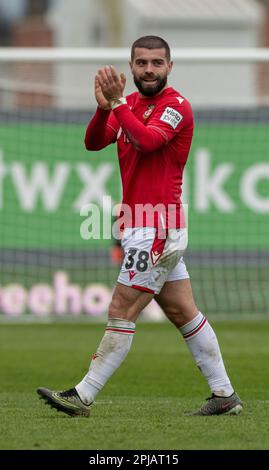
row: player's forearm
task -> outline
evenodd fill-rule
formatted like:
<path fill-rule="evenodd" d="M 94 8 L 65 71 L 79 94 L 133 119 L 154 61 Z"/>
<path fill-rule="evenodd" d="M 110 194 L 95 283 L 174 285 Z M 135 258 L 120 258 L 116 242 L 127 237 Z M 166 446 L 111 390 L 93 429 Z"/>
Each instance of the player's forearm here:
<path fill-rule="evenodd" d="M 151 152 L 159 148 L 165 144 L 166 140 L 165 136 L 158 131 L 153 128 L 148 128 L 136 118 L 129 108 L 129 105 L 123 104 L 113 109 L 120 126 L 127 137 L 132 144 L 139 150 L 143 152 Z"/>
<path fill-rule="evenodd" d="M 112 129 L 107 126 L 107 122 L 111 111 L 104 110 L 100 108 L 97 108 L 96 112 L 87 127 L 84 140 L 86 149 L 89 150 L 100 150 L 113 142 L 114 137 L 114 133 Z"/>

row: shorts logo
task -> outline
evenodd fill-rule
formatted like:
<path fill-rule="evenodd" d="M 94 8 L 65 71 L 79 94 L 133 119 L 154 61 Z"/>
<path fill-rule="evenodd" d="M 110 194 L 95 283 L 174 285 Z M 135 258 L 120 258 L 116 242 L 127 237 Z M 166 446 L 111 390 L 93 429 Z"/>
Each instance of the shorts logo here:
<path fill-rule="evenodd" d="M 129 271 L 129 274 L 130 282 L 136 274 L 134 271 Z"/>
<path fill-rule="evenodd" d="M 183 117 L 179 112 L 174 109 L 170 107 L 167 107 L 160 118 L 160 120 L 168 124 L 174 129 L 176 129 L 176 128 L 181 121 L 182 121 Z"/>
<path fill-rule="evenodd" d="M 157 261 L 158 261 L 161 256 L 162 253 L 160 253 L 157 251 L 151 251 L 151 256 L 152 264 L 155 265 Z"/>

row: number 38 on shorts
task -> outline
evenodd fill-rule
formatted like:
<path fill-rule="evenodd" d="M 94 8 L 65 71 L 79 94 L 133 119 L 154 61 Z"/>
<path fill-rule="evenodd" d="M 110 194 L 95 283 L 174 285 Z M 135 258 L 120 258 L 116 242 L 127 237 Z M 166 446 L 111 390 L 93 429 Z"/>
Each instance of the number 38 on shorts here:
<path fill-rule="evenodd" d="M 124 262 L 124 266 L 125 270 L 129 270 L 134 269 L 138 271 L 139 272 L 145 272 L 148 268 L 149 264 L 148 262 L 150 255 L 148 251 L 142 250 L 140 251 L 136 248 L 130 248 L 127 252 L 125 256 Z"/>
<path fill-rule="evenodd" d="M 141 227 L 137 228 L 126 228 L 122 240 L 122 244 L 125 254 L 118 280 L 119 283 L 144 291 L 157 294 L 159 293 L 164 283 L 168 281 L 183 279 L 189 278 L 182 256 L 185 250 L 187 237 L 186 229 L 180 229 L 172 231 L 174 236 L 177 231 L 178 237 L 172 236 L 171 230 L 168 230 L 165 237 L 160 238 L 154 227 Z"/>

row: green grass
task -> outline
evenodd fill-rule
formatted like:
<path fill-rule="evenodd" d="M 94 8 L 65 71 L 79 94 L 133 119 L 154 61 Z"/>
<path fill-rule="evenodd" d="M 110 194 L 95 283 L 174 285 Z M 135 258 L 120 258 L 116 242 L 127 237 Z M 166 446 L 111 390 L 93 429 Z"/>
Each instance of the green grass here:
<path fill-rule="evenodd" d="M 0 397 L 0 449 L 150 449 L 269 449 L 268 417 L 269 413 L 269 321 L 258 322 L 224 322 L 214 323 L 231 380 L 245 404 L 244 412 L 238 416 L 198 417 L 187 417 L 183 414 L 198 407 L 209 393 L 207 385 L 193 362 L 185 344 L 176 330 L 169 324 L 138 324 L 133 346 L 128 358 L 99 395 L 90 418 L 72 418 L 51 409 L 38 399 L 36 392 L 37 386 L 45 386 L 57 389 L 70 388 L 82 378 L 88 367 L 89 357 L 95 350 L 103 334 L 104 326 L 88 324 L 0 325 L 0 352 L 1 374 Z"/>

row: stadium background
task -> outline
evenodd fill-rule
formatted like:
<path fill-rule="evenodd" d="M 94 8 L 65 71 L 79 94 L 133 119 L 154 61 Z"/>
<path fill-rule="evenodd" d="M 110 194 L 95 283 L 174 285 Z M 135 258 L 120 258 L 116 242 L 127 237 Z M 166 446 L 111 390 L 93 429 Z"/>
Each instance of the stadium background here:
<path fill-rule="evenodd" d="M 1 280 L 0 308 L 2 320 L 27 318 L 50 319 L 61 316 L 103 320 L 119 267 L 111 254 L 113 242 L 106 240 L 83 240 L 80 235 L 80 226 L 84 219 L 80 214 L 81 205 L 89 203 L 102 204 L 102 196 L 111 195 L 113 204 L 120 201 L 121 193 L 115 147 L 110 147 L 99 153 L 87 153 L 83 145 L 85 127 L 95 108 L 92 83 L 94 72 L 103 61 L 29 62 L 18 59 L 14 62 L 2 59 L 0 77 L 0 137 L 1 227 L 0 244 Z M 268 229 L 269 198 L 268 73 L 268 63 L 225 61 L 184 61 L 176 61 L 170 83 L 189 98 L 194 108 L 196 127 L 194 140 L 185 174 L 184 201 L 189 205 L 189 245 L 186 256 L 195 294 L 202 310 L 211 316 L 268 315 L 269 246 Z M 245 48 L 266 46 L 268 39 L 268 2 L 243 0 L 218 2 L 218 8 L 209 2 L 181 2 L 155 2 L 155 9 L 150 0 L 143 5 L 132 1 L 98 2 L 81 0 L 80 3 L 55 1 L 12 1 L 13 8 L 5 1 L 0 2 L 2 45 L 19 47 L 80 47 L 129 46 L 136 37 L 149 32 L 165 36 L 173 49 L 215 46 Z M 144 314 L 145 318 L 161 320 L 163 315 L 153 302 Z M 128 74 L 128 92 L 134 88 L 128 70 L 127 59 L 113 62 Z M 64 12 L 67 22 L 59 21 Z"/>
<path fill-rule="evenodd" d="M 269 135 L 268 131 L 269 109 L 269 1 L 262 0 L 0 0 L 0 371 L 0 449 L 212 449 L 268 449 L 268 384 L 269 231 Z M 195 420 L 184 414 L 197 408 L 208 393 L 207 386 L 176 329 L 163 320 L 162 312 L 153 303 L 143 314 L 129 356 L 98 397 L 89 420 L 71 419 L 41 405 L 37 399 L 36 388 L 43 385 L 55 389 L 66 389 L 79 381 L 87 369 L 90 355 L 94 353 L 102 337 L 108 305 L 119 267 L 113 241 L 80 238 L 80 226 L 88 217 L 80 214 L 80 206 L 91 202 L 99 206 L 103 195 L 111 196 L 113 203 L 120 201 L 121 193 L 115 146 L 96 153 L 84 150 L 83 139 L 86 125 L 95 108 L 93 77 L 97 68 L 111 61 L 128 75 L 127 94 L 134 88 L 127 64 L 132 43 L 138 36 L 151 33 L 165 37 L 171 45 L 175 63 L 169 83 L 188 97 L 193 106 L 196 124 L 195 136 L 185 174 L 184 199 L 189 208 L 189 245 L 186 258 L 197 303 L 216 331 L 228 372 L 234 387 L 244 402 L 244 412 L 234 419 L 228 416 Z M 46 47 L 49 60 L 40 60 Z M 30 46 L 32 59 L 27 61 Z"/>

